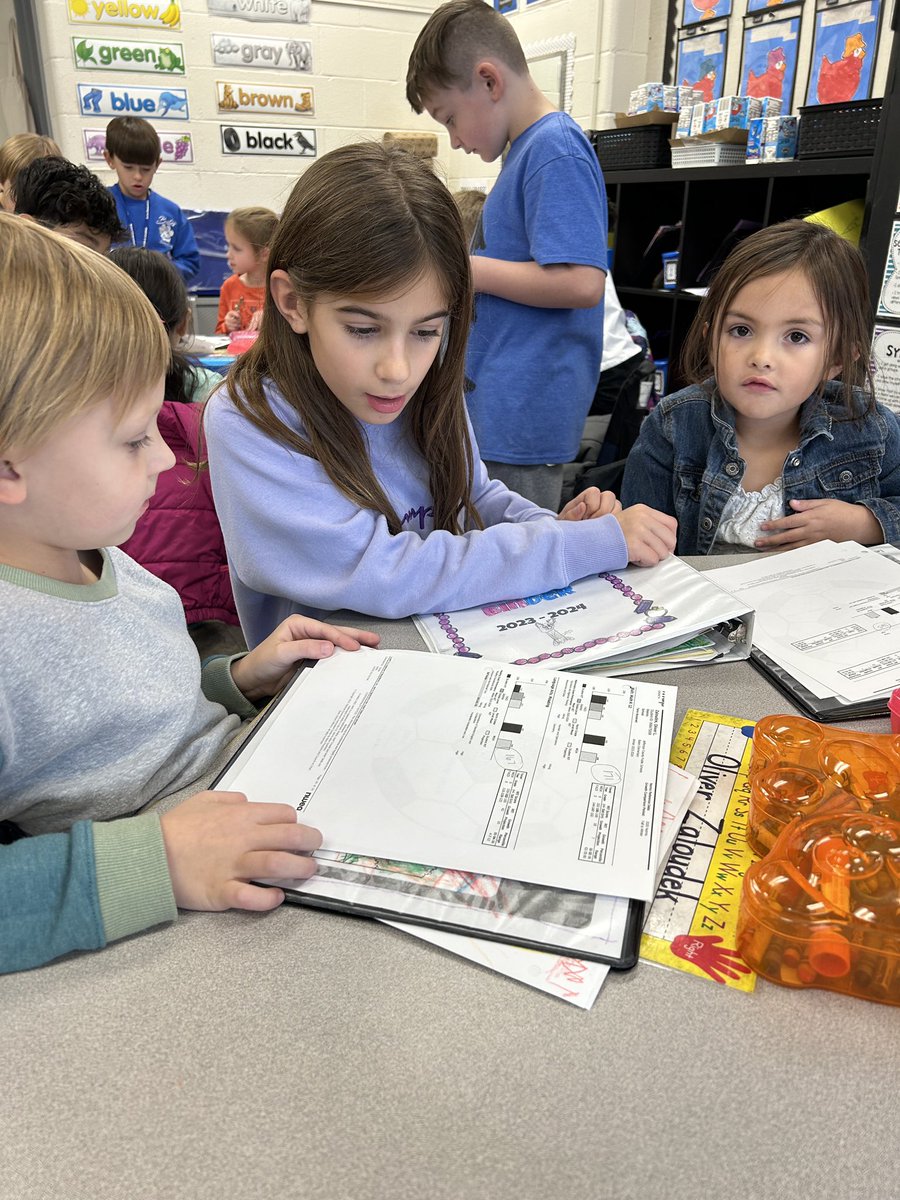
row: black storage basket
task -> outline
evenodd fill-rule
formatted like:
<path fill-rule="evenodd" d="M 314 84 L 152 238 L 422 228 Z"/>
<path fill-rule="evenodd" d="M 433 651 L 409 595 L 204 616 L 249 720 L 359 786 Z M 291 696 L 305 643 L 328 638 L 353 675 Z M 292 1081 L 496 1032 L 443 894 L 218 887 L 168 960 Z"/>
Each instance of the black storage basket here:
<path fill-rule="evenodd" d="M 873 153 L 882 107 L 882 99 L 799 107 L 799 121 L 797 158 L 802 159 L 867 155 Z"/>
<path fill-rule="evenodd" d="M 672 128 L 671 124 L 660 124 L 593 131 L 588 135 L 598 157 L 601 168 L 605 171 L 662 168 L 671 167 L 671 151 L 669 138 Z"/>

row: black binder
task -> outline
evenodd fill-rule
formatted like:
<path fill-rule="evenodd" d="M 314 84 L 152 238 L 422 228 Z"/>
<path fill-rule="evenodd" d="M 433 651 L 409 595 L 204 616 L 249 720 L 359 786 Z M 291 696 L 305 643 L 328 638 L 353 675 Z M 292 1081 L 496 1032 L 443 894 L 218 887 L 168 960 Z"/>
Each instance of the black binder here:
<path fill-rule="evenodd" d="M 886 697 L 876 698 L 855 702 L 844 702 L 833 696 L 823 698 L 816 695 L 754 645 L 749 656 L 751 664 L 806 715 L 819 722 L 828 723 L 879 718 L 889 715 Z"/>

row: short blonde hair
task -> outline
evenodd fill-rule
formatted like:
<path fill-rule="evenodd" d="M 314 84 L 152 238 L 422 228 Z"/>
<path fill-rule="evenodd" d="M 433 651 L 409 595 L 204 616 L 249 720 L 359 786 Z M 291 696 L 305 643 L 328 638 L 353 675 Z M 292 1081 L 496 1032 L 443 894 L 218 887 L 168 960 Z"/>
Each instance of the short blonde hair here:
<path fill-rule="evenodd" d="M 64 421 L 104 400 L 111 399 L 120 415 L 124 415 L 137 397 L 165 375 L 171 352 L 164 326 L 143 292 L 129 276 L 101 255 L 21 217 L 0 213 L 0 276 L 3 280 L 4 315 L 0 325 L 0 455 L 6 456 L 14 447 L 18 455 L 35 449 Z M 40 317 L 35 317 L 34 302 L 40 296 Z"/>
<path fill-rule="evenodd" d="M 275 212 L 267 208 L 259 206 L 250 206 L 232 210 L 227 216 L 225 224 L 229 224 L 242 236 L 248 240 L 259 255 L 270 246 L 279 218 Z"/>
<path fill-rule="evenodd" d="M 486 198 L 486 193 L 478 189 L 462 189 L 453 193 L 454 200 L 460 212 L 467 241 L 471 244 Z"/>
<path fill-rule="evenodd" d="M 9 198 L 13 204 L 15 197 L 13 186 L 18 172 L 36 159 L 46 157 L 62 157 L 62 151 L 54 140 L 48 136 L 27 132 L 10 136 L 0 144 L 0 186 L 8 184 Z"/>

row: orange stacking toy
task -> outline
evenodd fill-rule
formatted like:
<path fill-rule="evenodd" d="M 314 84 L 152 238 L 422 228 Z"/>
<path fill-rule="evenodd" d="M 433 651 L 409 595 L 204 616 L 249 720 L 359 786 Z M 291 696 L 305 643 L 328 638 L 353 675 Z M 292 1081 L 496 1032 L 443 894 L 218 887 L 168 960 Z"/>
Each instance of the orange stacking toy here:
<path fill-rule="evenodd" d="M 744 880 L 738 923 L 738 950 L 753 969 L 774 982 L 796 987 L 813 986 L 900 1006 L 900 736 L 859 734 L 818 724 L 801 717 L 769 716 L 756 724 L 750 770 L 751 797 L 747 841 L 763 858 L 749 869 Z"/>

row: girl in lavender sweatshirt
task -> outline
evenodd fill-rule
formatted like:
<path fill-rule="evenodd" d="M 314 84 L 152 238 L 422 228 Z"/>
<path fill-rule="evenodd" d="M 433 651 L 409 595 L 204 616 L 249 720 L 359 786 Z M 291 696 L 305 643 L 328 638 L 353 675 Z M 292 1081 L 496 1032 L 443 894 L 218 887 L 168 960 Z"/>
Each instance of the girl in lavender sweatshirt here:
<path fill-rule="evenodd" d="M 486 475 L 464 406 L 464 354 L 472 311 L 472 283 L 464 234 L 453 198 L 426 163 L 397 148 L 357 143 L 334 151 L 313 163 L 294 187 L 271 246 L 261 335 L 210 401 L 205 418 L 212 485 L 226 544 L 238 612 L 249 645 L 256 645 L 289 613 L 343 609 L 386 618 L 457 609 L 561 587 L 588 575 L 635 564 L 653 565 L 674 550 L 676 521 L 641 504 L 624 511 L 613 494 L 588 488 L 557 515 L 536 506 Z M 553 402 L 553 367 L 547 363 L 548 404 Z"/>

